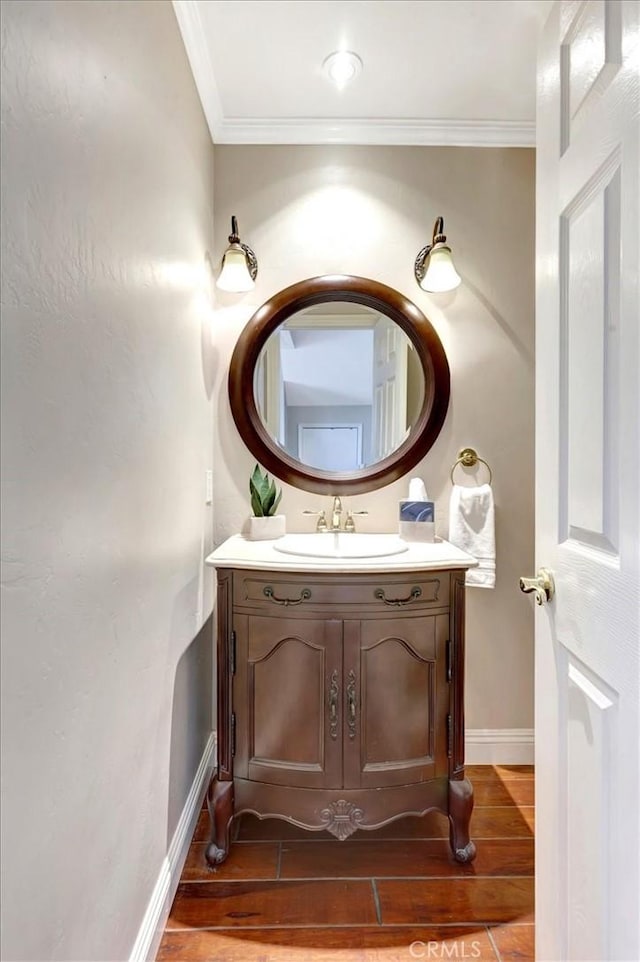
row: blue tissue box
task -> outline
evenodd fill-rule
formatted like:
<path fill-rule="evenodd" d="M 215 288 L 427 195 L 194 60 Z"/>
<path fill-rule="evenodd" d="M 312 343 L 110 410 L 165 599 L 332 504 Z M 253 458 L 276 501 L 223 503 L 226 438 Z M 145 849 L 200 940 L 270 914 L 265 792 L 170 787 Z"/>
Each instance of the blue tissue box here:
<path fill-rule="evenodd" d="M 405 501 L 400 503 L 400 507 L 399 520 L 403 522 L 434 522 L 435 518 L 434 511 L 434 502 L 428 501 Z"/>

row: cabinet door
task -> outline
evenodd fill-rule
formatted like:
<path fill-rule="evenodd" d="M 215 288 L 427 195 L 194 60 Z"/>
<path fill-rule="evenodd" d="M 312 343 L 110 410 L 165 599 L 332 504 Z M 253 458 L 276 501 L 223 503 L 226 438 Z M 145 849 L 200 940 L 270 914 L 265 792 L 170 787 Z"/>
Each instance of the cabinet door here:
<path fill-rule="evenodd" d="M 447 680 L 446 650 L 449 628 L 448 613 L 423 617 L 403 618 L 381 618 L 357 622 L 345 622 L 344 631 L 345 644 L 344 677 L 345 692 L 344 787 L 379 787 L 423 782 L 447 773 L 447 716 L 449 708 L 449 686 Z"/>
<path fill-rule="evenodd" d="M 334 620 L 236 615 L 235 622 L 237 651 L 233 695 L 236 729 L 235 775 L 257 781 L 300 787 L 340 787 L 342 775 L 342 712 L 341 687 L 342 665 L 342 621 Z"/>

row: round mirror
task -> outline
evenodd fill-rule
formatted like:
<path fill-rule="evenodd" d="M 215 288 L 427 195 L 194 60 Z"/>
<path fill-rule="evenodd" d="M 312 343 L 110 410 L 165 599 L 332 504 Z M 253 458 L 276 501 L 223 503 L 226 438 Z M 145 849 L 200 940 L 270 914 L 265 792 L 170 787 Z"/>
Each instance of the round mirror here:
<path fill-rule="evenodd" d="M 338 275 L 306 280 L 279 293 L 257 311 L 242 332 L 232 358 L 229 379 L 229 393 L 233 417 L 243 439 L 258 461 L 280 479 L 308 490 L 326 493 L 355 493 L 380 487 L 407 472 L 430 449 L 442 426 L 449 402 L 449 369 L 442 345 L 433 327 L 417 307 L 392 288 L 367 279 Z"/>
<path fill-rule="evenodd" d="M 329 471 L 356 471 L 381 461 L 402 445 L 418 418 L 424 402 L 425 386 L 423 369 L 412 342 L 400 327 L 385 314 L 360 304 L 336 301 L 295 312 L 270 335 L 260 353 L 254 374 L 254 400 L 264 427 L 279 447 L 306 466 Z"/>

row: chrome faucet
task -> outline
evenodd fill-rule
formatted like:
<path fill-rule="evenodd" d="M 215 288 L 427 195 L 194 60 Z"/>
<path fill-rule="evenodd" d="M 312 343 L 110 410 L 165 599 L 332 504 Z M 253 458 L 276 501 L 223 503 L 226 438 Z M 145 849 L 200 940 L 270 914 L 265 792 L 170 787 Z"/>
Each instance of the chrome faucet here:
<path fill-rule="evenodd" d="M 331 515 L 331 524 L 328 528 L 329 531 L 336 532 L 341 530 L 341 517 L 343 509 L 340 496 L 335 496 L 333 502 L 333 507 Z M 347 533 L 354 533 L 356 529 L 354 515 L 367 515 L 368 511 L 364 510 L 358 511 L 347 510 L 343 530 Z"/>
<path fill-rule="evenodd" d="M 343 511 L 342 502 L 340 496 L 334 496 L 330 522 L 327 519 L 325 510 L 316 511 L 310 510 L 304 510 L 303 514 L 317 516 L 316 532 L 323 533 L 329 532 L 334 533 L 341 531 L 341 518 Z M 367 515 L 368 511 L 365 510 L 357 511 L 348 510 L 343 529 L 345 533 L 352 533 L 356 530 L 355 526 L 354 515 Z"/>
<path fill-rule="evenodd" d="M 331 524 L 329 530 L 334 531 L 339 531 L 340 529 L 342 509 L 342 503 L 339 496 L 335 496 L 333 500 L 333 505 L 331 517 Z"/>

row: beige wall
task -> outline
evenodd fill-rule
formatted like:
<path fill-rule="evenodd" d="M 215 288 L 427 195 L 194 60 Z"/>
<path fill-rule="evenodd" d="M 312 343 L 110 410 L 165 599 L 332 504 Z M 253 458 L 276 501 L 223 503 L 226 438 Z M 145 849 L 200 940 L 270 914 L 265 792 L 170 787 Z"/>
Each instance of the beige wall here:
<path fill-rule="evenodd" d="M 2 173 L 3 249 L 2 371 L 3 568 L 2 759 L 2 957 L 8 960 L 127 960 L 210 730 L 211 576 L 201 562 L 211 547 L 211 509 L 204 505 L 205 471 L 212 463 L 210 336 L 211 304 L 204 268 L 206 251 L 212 249 L 213 151 L 170 2 L 37 1 L 2 3 L 3 99 Z"/>
<path fill-rule="evenodd" d="M 231 419 L 226 393 L 228 364 L 237 336 L 254 309 L 279 289 L 307 277 L 336 272 L 363 275 L 393 286 L 414 301 L 433 322 L 444 344 L 452 371 L 452 402 L 442 433 L 426 459 L 410 474 L 422 476 L 437 504 L 437 531 L 447 536 L 450 469 L 460 447 L 471 443 L 492 467 L 497 511 L 497 590 L 468 590 L 467 726 L 474 729 L 528 729 L 533 727 L 532 606 L 518 593 L 518 576 L 533 570 L 534 151 L 522 149 L 216 146 L 216 252 L 218 258 L 225 245 L 232 214 L 237 214 L 242 238 L 256 250 L 260 267 L 256 291 L 238 297 L 218 292 L 214 335 L 217 358 L 215 401 L 217 410 L 214 536 L 216 543 L 239 530 L 249 513 L 248 476 L 254 461 L 240 440 Z M 416 251 L 430 240 L 434 218 L 441 213 L 464 282 L 455 294 L 434 296 L 421 292 L 412 275 Z M 397 531 L 397 501 L 407 493 L 407 480 L 346 500 L 346 506 L 370 511 L 360 530 Z M 290 531 L 307 530 L 314 523 L 300 514 L 304 508 L 327 507 L 327 499 L 285 486 L 282 504 Z"/>

